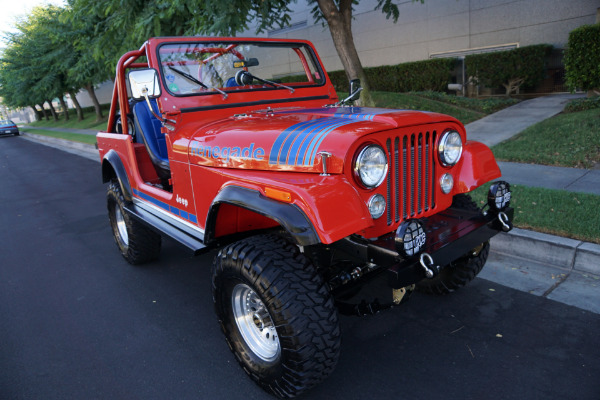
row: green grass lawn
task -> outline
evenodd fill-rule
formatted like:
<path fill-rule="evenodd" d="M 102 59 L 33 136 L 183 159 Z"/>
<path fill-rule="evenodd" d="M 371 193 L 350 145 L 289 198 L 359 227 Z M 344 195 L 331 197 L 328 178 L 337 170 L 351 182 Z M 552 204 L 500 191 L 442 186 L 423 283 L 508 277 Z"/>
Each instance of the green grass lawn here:
<path fill-rule="evenodd" d="M 590 110 L 561 114 L 543 121 L 528 128 L 518 135 L 507 141 L 496 145 L 492 149 L 497 159 L 505 161 L 540 164 L 566 167 L 589 168 L 600 162 L 600 109 L 592 109 Z"/>
<path fill-rule="evenodd" d="M 371 93 L 376 107 L 430 111 L 449 115 L 459 120 L 464 124 L 468 124 L 489 114 L 519 102 L 513 99 L 484 99 L 466 98 L 435 92 L 419 92 L 403 93 L 372 91 Z M 338 95 L 340 99 L 347 97 L 347 93 L 339 92 Z"/>
<path fill-rule="evenodd" d="M 21 130 L 28 133 L 42 135 L 62 139 L 84 143 L 94 145 L 96 144 L 96 137 L 93 135 L 80 134 L 76 133 L 64 132 L 55 131 L 38 129 L 32 129 L 28 130 L 26 127 Z"/>
<path fill-rule="evenodd" d="M 376 107 L 390 108 L 395 109 L 401 109 L 418 110 L 436 112 L 449 115 L 454 117 L 465 124 L 481 118 L 487 114 L 480 111 L 472 110 L 442 101 L 425 97 L 412 93 L 400 93 L 372 91 L 371 94 L 374 100 Z M 348 93 L 339 92 L 338 95 L 340 99 L 347 97 Z"/>
<path fill-rule="evenodd" d="M 532 230 L 600 244 L 600 214 L 597 209 L 600 204 L 600 196 L 590 194 L 570 192 L 562 190 L 557 190 L 529 187 L 521 185 L 511 185 L 512 195 L 511 206 L 515 208 L 515 227 Z M 483 206 L 487 194 L 489 183 L 472 192 L 473 199 Z"/>
<path fill-rule="evenodd" d="M 101 122 L 96 122 L 96 116 L 94 112 L 88 112 L 84 114 L 85 118 L 81 121 L 77 121 L 77 114 L 70 111 L 69 115 L 70 117 L 69 121 L 65 121 L 62 117 L 58 121 L 54 121 L 51 117 L 49 121 L 44 120 L 32 122 L 29 125 L 36 127 L 68 128 L 81 129 L 105 130 L 107 126 L 107 119 L 108 111 L 103 111 L 104 118 Z"/>

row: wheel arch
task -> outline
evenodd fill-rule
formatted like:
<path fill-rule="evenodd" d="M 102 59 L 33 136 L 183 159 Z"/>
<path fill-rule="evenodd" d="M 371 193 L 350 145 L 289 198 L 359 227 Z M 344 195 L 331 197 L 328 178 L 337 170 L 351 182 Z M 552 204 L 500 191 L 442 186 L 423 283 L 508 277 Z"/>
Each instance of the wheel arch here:
<path fill-rule="evenodd" d="M 125 166 L 117 152 L 113 148 L 107 152 L 102 161 L 102 180 L 104 184 L 115 178 L 117 179 L 120 185 L 123 196 L 129 202 L 133 201 L 133 197 L 131 187 Z"/>
<path fill-rule="evenodd" d="M 207 216 L 205 234 L 205 243 L 209 244 L 217 240 L 215 235 L 217 220 L 221 205 L 226 204 L 232 205 L 246 210 L 251 211 L 273 220 L 286 230 L 298 245 L 305 246 L 320 243 L 320 238 L 310 220 L 300 208 L 293 204 L 283 203 L 263 196 L 259 191 L 246 188 L 239 186 L 230 185 L 223 188 L 214 199 L 211 205 Z"/>

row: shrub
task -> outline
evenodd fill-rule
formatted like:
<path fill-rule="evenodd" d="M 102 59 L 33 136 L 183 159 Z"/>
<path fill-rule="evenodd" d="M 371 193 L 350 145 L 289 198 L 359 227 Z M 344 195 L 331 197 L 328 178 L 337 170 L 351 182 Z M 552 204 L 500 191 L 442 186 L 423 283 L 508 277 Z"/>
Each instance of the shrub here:
<path fill-rule="evenodd" d="M 568 49 L 565 53 L 565 61 L 566 81 L 569 88 L 573 91 L 578 87 L 584 90 L 591 90 L 600 88 L 600 23 L 593 25 L 584 25 L 570 32 L 568 40 Z"/>
<path fill-rule="evenodd" d="M 511 50 L 480 54 L 469 55 L 465 57 L 466 71 L 468 76 L 474 77 L 476 82 L 492 88 L 501 86 L 505 87 L 507 96 L 516 91 L 523 85 L 529 87 L 534 86 L 543 80 L 545 73 L 545 67 L 546 59 L 553 47 L 550 45 L 543 44 L 539 45 L 527 46 Z"/>
<path fill-rule="evenodd" d="M 568 113 L 573 112 L 583 111 L 600 108 L 600 95 L 592 98 L 588 98 L 576 99 L 569 102 L 565 107 L 564 112 Z"/>
<path fill-rule="evenodd" d="M 376 91 L 399 92 L 422 91 L 445 91 L 450 80 L 450 75 L 457 61 L 453 59 L 432 59 L 428 60 L 391 65 L 364 68 L 371 90 Z M 344 70 L 336 70 L 328 73 L 336 91 L 347 91 L 349 83 Z"/>

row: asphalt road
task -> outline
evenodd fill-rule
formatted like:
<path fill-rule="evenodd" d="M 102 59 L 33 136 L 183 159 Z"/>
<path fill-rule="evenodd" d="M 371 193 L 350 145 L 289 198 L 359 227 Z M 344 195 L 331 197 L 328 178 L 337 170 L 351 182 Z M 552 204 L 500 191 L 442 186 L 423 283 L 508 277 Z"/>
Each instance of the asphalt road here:
<path fill-rule="evenodd" d="M 222 337 L 213 312 L 209 279 L 212 254 L 189 259 L 175 243 L 165 240 L 160 261 L 144 267 L 130 267 L 119 254 L 110 231 L 98 163 L 16 137 L 0 138 L 0 399 L 266 399 L 270 398 L 247 378 L 234 359 Z M 313 399 L 393 399 L 600 399 L 600 349 L 598 338 L 600 315 L 518 291 L 479 278 L 462 291 L 446 297 L 433 297 L 417 294 L 404 306 L 367 318 L 342 317 L 343 341 L 340 363 L 331 377 L 302 398 Z"/>

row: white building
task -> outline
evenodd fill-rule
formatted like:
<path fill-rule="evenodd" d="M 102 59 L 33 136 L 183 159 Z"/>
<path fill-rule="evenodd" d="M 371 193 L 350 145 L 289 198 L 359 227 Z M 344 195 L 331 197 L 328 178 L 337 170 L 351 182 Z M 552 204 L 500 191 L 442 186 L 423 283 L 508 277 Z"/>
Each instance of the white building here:
<path fill-rule="evenodd" d="M 377 0 L 362 0 L 355 7 L 352 29 L 355 43 L 363 66 L 390 65 L 442 56 L 459 56 L 470 53 L 538 44 L 550 44 L 561 49 L 566 46 L 569 32 L 582 25 L 596 23 L 600 10 L 600 0 L 426 0 L 422 3 L 409 0 L 399 1 L 400 16 L 396 24 L 392 19 L 387 20 L 381 10 L 375 10 Z M 267 32 L 265 36 L 306 39 L 314 43 L 328 71 L 343 69 L 328 29 L 314 23 L 310 12 L 311 8 L 305 0 L 299 0 L 297 4 L 292 4 L 291 27 Z"/>

